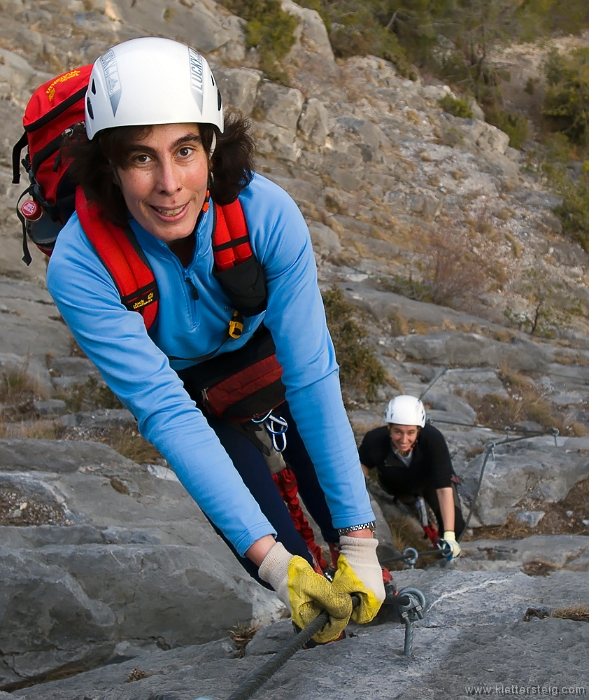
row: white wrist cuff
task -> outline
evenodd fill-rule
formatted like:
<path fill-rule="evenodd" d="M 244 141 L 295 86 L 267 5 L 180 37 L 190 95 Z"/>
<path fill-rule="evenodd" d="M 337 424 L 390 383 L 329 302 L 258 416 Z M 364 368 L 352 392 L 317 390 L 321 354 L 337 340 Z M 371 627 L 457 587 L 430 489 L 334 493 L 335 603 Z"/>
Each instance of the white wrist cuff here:
<path fill-rule="evenodd" d="M 364 555 L 364 553 L 372 554 L 376 549 L 378 545 L 378 540 L 375 538 L 353 537 L 344 535 L 339 538 L 339 543 L 341 547 L 345 547 L 350 553 L 358 554 L 360 556 Z"/>
<path fill-rule="evenodd" d="M 281 542 L 277 542 L 270 550 L 262 562 L 258 570 L 258 573 L 261 579 L 270 584 L 282 602 L 290 609 L 290 603 L 288 589 L 288 576 L 287 572 L 289 562 L 292 556 L 284 547 Z"/>

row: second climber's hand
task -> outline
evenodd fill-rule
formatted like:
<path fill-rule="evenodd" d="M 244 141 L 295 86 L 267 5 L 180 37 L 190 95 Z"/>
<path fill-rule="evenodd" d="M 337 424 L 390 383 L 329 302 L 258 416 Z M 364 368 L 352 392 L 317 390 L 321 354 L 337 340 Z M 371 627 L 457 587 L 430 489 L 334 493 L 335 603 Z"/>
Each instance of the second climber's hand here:
<path fill-rule="evenodd" d="M 270 584 L 282 601 L 290 609 L 293 621 L 300 629 L 310 624 L 323 610 L 329 613 L 329 622 L 312 638 L 318 642 L 327 642 L 339 638 L 349 621 L 352 614 L 353 607 L 350 594 L 339 590 L 323 576 L 315 572 L 308 562 L 301 557 L 291 555 L 281 543 L 276 543 L 259 566 L 259 577 Z"/>
<path fill-rule="evenodd" d="M 445 531 L 444 534 L 443 541 L 448 545 L 451 550 L 451 553 L 447 560 L 450 560 L 459 556 L 461 552 L 461 548 L 459 544 L 456 539 L 455 532 L 453 531 Z"/>
<path fill-rule="evenodd" d="M 374 538 L 359 538 L 344 535 L 340 537 L 340 555 L 338 561 L 338 567 L 333 579 L 333 586 L 338 592 L 358 595 L 360 603 L 353 611 L 351 616 L 354 621 L 361 624 L 369 622 L 376 616 L 385 598 L 385 593 L 381 567 L 376 556 L 376 548 L 379 542 Z"/>

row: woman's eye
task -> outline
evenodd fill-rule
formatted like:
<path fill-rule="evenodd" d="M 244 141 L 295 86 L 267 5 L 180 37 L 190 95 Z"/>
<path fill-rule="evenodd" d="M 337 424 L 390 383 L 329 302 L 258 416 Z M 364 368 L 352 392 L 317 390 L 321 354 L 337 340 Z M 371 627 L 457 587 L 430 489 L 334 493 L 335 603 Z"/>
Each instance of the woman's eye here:
<path fill-rule="evenodd" d="M 137 164 L 143 164 L 149 162 L 149 156 L 145 154 L 138 154 L 133 157 L 133 162 Z"/>
<path fill-rule="evenodd" d="M 178 154 L 181 158 L 185 158 L 191 155 L 193 151 L 193 148 L 189 147 L 181 147 L 183 148 L 179 149 Z"/>

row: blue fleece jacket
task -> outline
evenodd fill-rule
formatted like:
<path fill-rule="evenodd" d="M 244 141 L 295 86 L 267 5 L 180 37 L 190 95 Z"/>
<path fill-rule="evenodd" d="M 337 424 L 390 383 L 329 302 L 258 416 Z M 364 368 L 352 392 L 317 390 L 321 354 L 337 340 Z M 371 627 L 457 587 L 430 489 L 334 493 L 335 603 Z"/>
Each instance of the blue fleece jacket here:
<path fill-rule="evenodd" d="M 140 314 L 126 310 L 111 277 L 85 235 L 75 214 L 60 233 L 48 267 L 47 286 L 63 317 L 83 351 L 95 363 L 109 387 L 137 419 L 141 433 L 161 452 L 195 501 L 242 555 L 259 537 L 275 533 L 205 419 L 186 392 L 174 369 L 181 369 L 218 348 L 225 335 L 233 307 L 212 274 L 212 207 L 200 220 L 196 233 L 196 247 L 192 262 L 184 269 L 177 256 L 132 219 L 130 224 L 153 269 L 160 292 L 159 316 L 148 335 Z M 317 471 L 336 529 L 374 519 L 359 463 L 356 445 L 341 398 L 337 364 L 316 279 L 315 263 L 308 229 L 297 206 L 284 190 L 257 174 L 240 196 L 250 233 L 252 250 L 266 271 L 268 298 L 266 313 L 247 319 L 242 338 L 221 346 L 222 353 L 243 346 L 263 320 L 273 336 L 291 411 Z M 185 362 L 168 358 L 187 358 Z"/>

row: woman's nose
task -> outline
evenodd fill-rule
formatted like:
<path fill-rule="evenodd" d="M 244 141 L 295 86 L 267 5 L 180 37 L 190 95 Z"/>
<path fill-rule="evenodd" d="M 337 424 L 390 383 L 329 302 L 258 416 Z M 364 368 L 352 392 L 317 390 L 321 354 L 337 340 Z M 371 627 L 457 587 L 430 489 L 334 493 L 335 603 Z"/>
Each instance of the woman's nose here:
<path fill-rule="evenodd" d="M 181 180 L 181 169 L 171 161 L 164 161 L 160 162 L 157 173 L 157 180 L 156 187 L 158 192 L 168 194 L 173 194 L 179 191 L 182 187 Z"/>

